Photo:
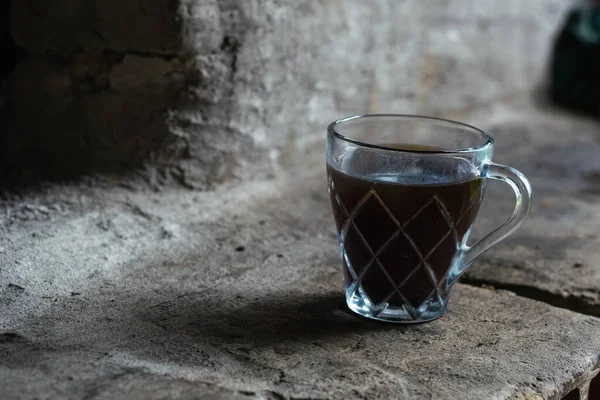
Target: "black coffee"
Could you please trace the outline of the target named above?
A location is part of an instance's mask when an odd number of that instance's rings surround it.
[[[478,178],[455,182],[429,177],[404,179],[401,175],[360,177],[348,175],[328,166],[330,197],[337,229],[342,239],[346,255],[344,259],[344,273],[347,286],[355,280],[353,275],[360,279],[362,288],[375,305],[385,302],[392,306],[400,306],[408,302],[415,308],[428,299],[438,285],[443,284],[458,250],[457,243],[461,243],[477,215],[483,195],[483,179]],[[456,159],[450,162],[460,164],[468,161]],[[416,146],[405,146],[414,149],[424,149]],[[465,166],[455,165],[459,169]],[[448,163],[447,159],[439,162]]]

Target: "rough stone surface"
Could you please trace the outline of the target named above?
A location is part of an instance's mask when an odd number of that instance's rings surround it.
[[[0,121],[7,121],[2,156],[6,171],[35,169],[61,176],[81,170],[110,171],[145,162],[165,167],[159,180],[149,167],[144,176],[155,187],[174,177],[186,186],[203,187],[241,177],[267,177],[279,160],[321,138],[323,125],[342,115],[370,112],[414,112],[431,114],[468,107],[530,89],[542,80],[552,35],[570,3],[561,0],[509,1],[482,0],[472,4],[453,0],[434,5],[419,0],[366,2],[362,1],[223,0],[135,1],[122,2],[73,0],[54,1],[14,1],[12,26],[15,39],[30,52],[3,90],[6,100]],[[121,82],[132,77],[138,78],[123,86]]]
[[[499,291],[457,285],[446,317],[420,326],[402,327],[368,322],[348,314],[344,307],[339,257],[321,170],[316,163],[321,157],[316,150],[304,160],[315,166],[310,173],[222,188],[214,192],[172,191],[152,194],[108,188],[98,206],[90,205],[78,215],[56,216],[47,208],[48,221],[15,221],[0,238],[0,374],[2,398],[113,398],[117,396],[190,398],[199,393],[211,398],[416,398],[457,399],[559,398],[579,385],[585,385],[597,370],[600,320]],[[290,187],[289,182],[300,177],[302,182]]]

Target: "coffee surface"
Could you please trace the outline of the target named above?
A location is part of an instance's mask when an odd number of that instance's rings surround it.
[[[407,302],[415,308],[428,299],[438,285],[443,284],[461,243],[476,217],[483,195],[484,180],[480,177],[471,175],[463,180],[454,181],[447,176],[404,176],[400,173],[370,174],[366,176],[352,176],[328,166],[328,174],[330,197],[333,213],[345,254],[344,261],[344,273],[347,287],[358,277],[362,289],[374,304],[387,303],[392,306],[401,306]],[[450,162],[461,163],[466,161],[457,160]],[[447,159],[439,162],[449,163]]]

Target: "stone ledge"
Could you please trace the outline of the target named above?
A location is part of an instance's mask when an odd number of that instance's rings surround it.
[[[585,387],[597,370],[600,320],[499,291],[457,285],[447,316],[435,322],[411,327],[388,326],[360,320],[344,311],[337,246],[321,175],[305,175],[294,189],[285,189],[287,180],[255,182],[204,193],[178,191],[150,194],[111,189],[98,207],[45,222],[21,223],[1,238],[0,315],[7,316],[0,324],[3,334],[0,376],[6,384],[0,389],[1,398],[13,398],[15,393],[78,398],[92,394],[101,398],[128,392],[142,397],[146,386],[175,398],[196,388],[220,398],[422,398],[559,398],[577,387]]]

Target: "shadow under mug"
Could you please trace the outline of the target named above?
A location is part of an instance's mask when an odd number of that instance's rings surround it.
[[[439,318],[446,309],[451,287],[477,257],[520,227],[528,216],[531,205],[531,188],[527,179],[512,167],[492,163],[493,139],[479,129],[461,123],[429,117],[401,115],[364,115],[341,119],[329,125],[327,135],[327,167],[328,189],[339,240],[345,281],[346,300],[349,308],[356,313],[369,318],[390,322],[411,323],[423,322]],[[516,205],[513,213],[505,223],[473,246],[467,246],[467,241],[484,195],[487,178],[505,181],[516,193]]]

